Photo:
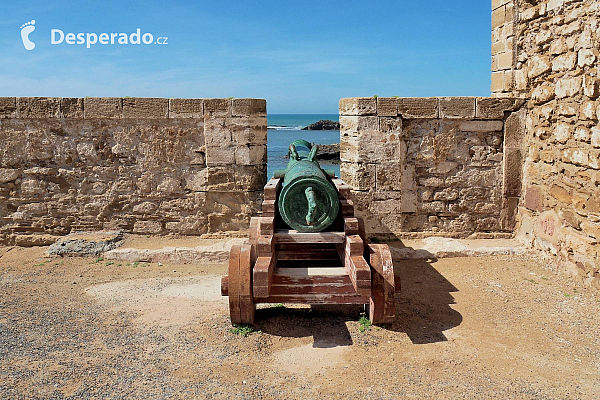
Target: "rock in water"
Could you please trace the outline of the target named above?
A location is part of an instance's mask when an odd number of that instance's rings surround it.
[[[314,123],[309,125],[309,126],[303,128],[303,130],[339,130],[340,126],[339,122],[337,122],[329,120],[321,120],[319,121]]]
[[[329,161],[333,164],[338,164],[340,161],[340,143],[334,144],[318,144],[317,155],[317,159],[320,161]],[[285,154],[284,158],[289,158],[289,154]]]

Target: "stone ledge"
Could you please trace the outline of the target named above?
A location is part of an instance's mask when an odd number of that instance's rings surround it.
[[[405,119],[479,119],[502,120],[505,112],[511,112],[519,110],[528,99],[512,98],[484,97],[371,97],[356,97],[354,98],[342,98],[339,102],[339,113],[341,117],[364,117],[368,116],[389,117],[395,117],[399,116]]]
[[[46,97],[0,97],[0,119],[99,119],[103,118],[116,119],[154,119],[181,118],[266,117],[266,99],[204,99],[200,98],[188,99],[147,98],[143,97],[96,97],[74,98]]]

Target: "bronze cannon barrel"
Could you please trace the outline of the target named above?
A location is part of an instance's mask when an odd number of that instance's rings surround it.
[[[289,146],[289,161],[286,169],[275,171],[275,176],[283,178],[282,188],[278,198],[278,207],[281,217],[289,227],[300,232],[319,232],[328,228],[335,220],[339,211],[339,200],[337,191],[328,178],[334,174],[332,172],[323,170],[316,159],[317,146],[303,140],[296,140]],[[303,155],[302,148],[306,149]]]

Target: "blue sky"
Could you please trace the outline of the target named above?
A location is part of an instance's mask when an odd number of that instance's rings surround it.
[[[73,97],[99,96],[182,97],[252,97],[267,98],[268,113],[337,113],[338,100],[343,97],[366,96],[487,96],[490,92],[490,2],[485,0],[373,1],[232,1],[121,1],[82,2],[52,1],[2,2],[0,12],[0,96],[44,96]],[[66,33],[133,33],[138,29],[155,37],[168,37],[167,45],[90,45],[51,44],[51,29],[59,29]],[[19,26],[33,19],[36,29],[29,36],[36,46],[31,52],[24,49]]]

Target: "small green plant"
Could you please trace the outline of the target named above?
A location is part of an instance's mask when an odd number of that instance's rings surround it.
[[[378,95],[373,95],[373,98],[377,99],[378,97]]]
[[[124,264],[120,263],[115,266],[119,267],[122,267],[123,265]]]
[[[285,305],[281,303],[277,303],[279,304],[275,304],[274,307],[275,308],[285,308]]]
[[[104,259],[102,257],[98,257],[95,261],[97,263],[99,263],[103,261]]]
[[[150,235],[146,235],[146,238],[150,238]]]
[[[399,98],[399,96],[391,96],[394,98]]]
[[[139,264],[139,262],[135,261],[137,262],[135,262],[132,264],[133,268],[137,268]]]
[[[524,279],[527,281],[534,284],[538,284],[538,282],[532,279]]]
[[[571,297],[571,295],[567,293],[563,293],[564,297],[568,297],[566,298]]]
[[[548,280],[548,278],[543,276],[540,278],[543,280]]]
[[[234,327],[229,329],[229,332],[236,335],[240,336],[245,337],[249,336],[253,331],[253,330],[252,326],[246,325],[241,325],[235,324]]]
[[[371,321],[363,314],[362,314],[358,322],[359,322],[359,330],[361,333],[367,331],[369,331],[371,327]]]
[[[105,266],[109,266],[114,264],[114,262],[110,261],[108,262],[107,263],[106,261]]]

